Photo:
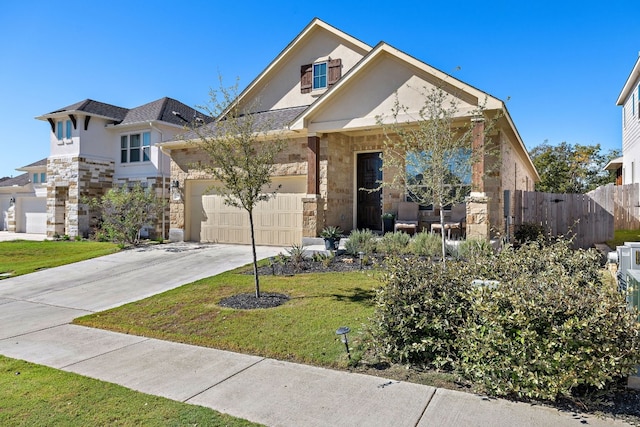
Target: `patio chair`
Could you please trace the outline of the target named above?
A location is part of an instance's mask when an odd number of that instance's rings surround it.
[[[444,222],[444,230],[447,234],[447,239],[451,240],[452,234],[460,238],[464,237],[466,230],[466,204],[462,203],[453,207],[451,211],[451,220]],[[442,227],[440,223],[435,223],[431,225],[431,233],[437,232],[442,233]]]
[[[403,231],[409,234],[415,234],[418,227],[418,220],[419,206],[417,203],[409,202],[400,202],[398,207],[398,211],[394,228],[395,232],[399,231]]]

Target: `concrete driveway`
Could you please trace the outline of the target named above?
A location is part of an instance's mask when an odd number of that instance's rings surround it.
[[[172,243],[131,249],[114,254],[16,277],[0,280],[0,339],[68,323],[76,317],[93,312],[100,311],[144,298],[251,262],[251,250],[250,246],[183,243]],[[284,249],[275,247],[257,247],[258,258],[275,255]]]

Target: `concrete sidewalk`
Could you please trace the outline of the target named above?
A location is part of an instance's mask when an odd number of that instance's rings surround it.
[[[627,425],[623,422],[564,412],[551,408],[507,401],[370,376],[320,368],[253,356],[82,327],[68,324],[73,318],[142,298],[250,262],[249,247],[225,245],[170,244],[144,249],[136,249],[83,262],[0,281],[0,354],[33,362],[119,384],[143,392],[212,408],[222,412],[271,426],[530,426]],[[276,255],[283,248],[259,248],[259,257]]]

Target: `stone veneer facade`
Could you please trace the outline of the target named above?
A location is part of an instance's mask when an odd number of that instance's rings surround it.
[[[150,187],[161,197],[168,198],[170,178],[165,178],[163,183],[161,177],[147,177],[142,180],[122,179],[114,179],[114,162],[110,161],[90,159],[75,156],[63,158],[50,158],[47,163],[47,237],[54,237],[62,235],[88,237],[97,219],[97,213],[89,211],[86,205],[81,200],[86,197],[90,199],[103,196],[112,186],[132,185],[136,182],[141,182],[144,187]],[[165,235],[168,230],[169,223],[161,218],[153,226],[150,237],[158,235]]]
[[[384,160],[384,134],[375,132],[366,134],[331,133],[289,140],[287,147],[277,158],[273,176],[308,176],[308,160],[317,157],[317,195],[309,192],[303,196],[303,237],[316,237],[325,226],[338,226],[347,231],[351,230],[354,224],[356,188],[355,177],[356,158],[359,153],[382,152]],[[504,221],[502,217],[503,201],[502,189],[524,189],[524,182],[533,182],[533,177],[524,171],[523,160],[503,148],[510,143],[508,138],[497,131],[492,139],[498,148],[496,155],[488,156],[480,166],[479,175],[473,186],[474,191],[467,201],[467,237],[486,238],[499,234]],[[207,174],[193,165],[208,163],[208,156],[195,144],[191,147],[171,150],[171,178],[178,181],[182,197],[170,201],[170,239],[182,241],[186,224],[184,192],[188,180],[211,179]],[[397,212],[398,205],[405,196],[401,190],[385,187],[382,191],[382,212]],[[430,223],[439,222],[439,209],[420,211],[420,230],[429,231]],[[518,178],[505,184],[501,178],[504,174],[516,176],[519,172]],[[451,211],[445,211],[446,220],[459,220],[451,217]],[[484,129],[481,125],[478,138],[484,137]],[[385,169],[382,175],[394,172]],[[311,139],[318,138],[317,147]],[[308,182],[308,191],[314,184]]]

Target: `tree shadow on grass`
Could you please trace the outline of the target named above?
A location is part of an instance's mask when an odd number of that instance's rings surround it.
[[[375,295],[375,289],[365,289],[360,287],[349,289],[350,290],[342,294],[334,294],[332,295],[336,300],[356,303],[371,302]]]

